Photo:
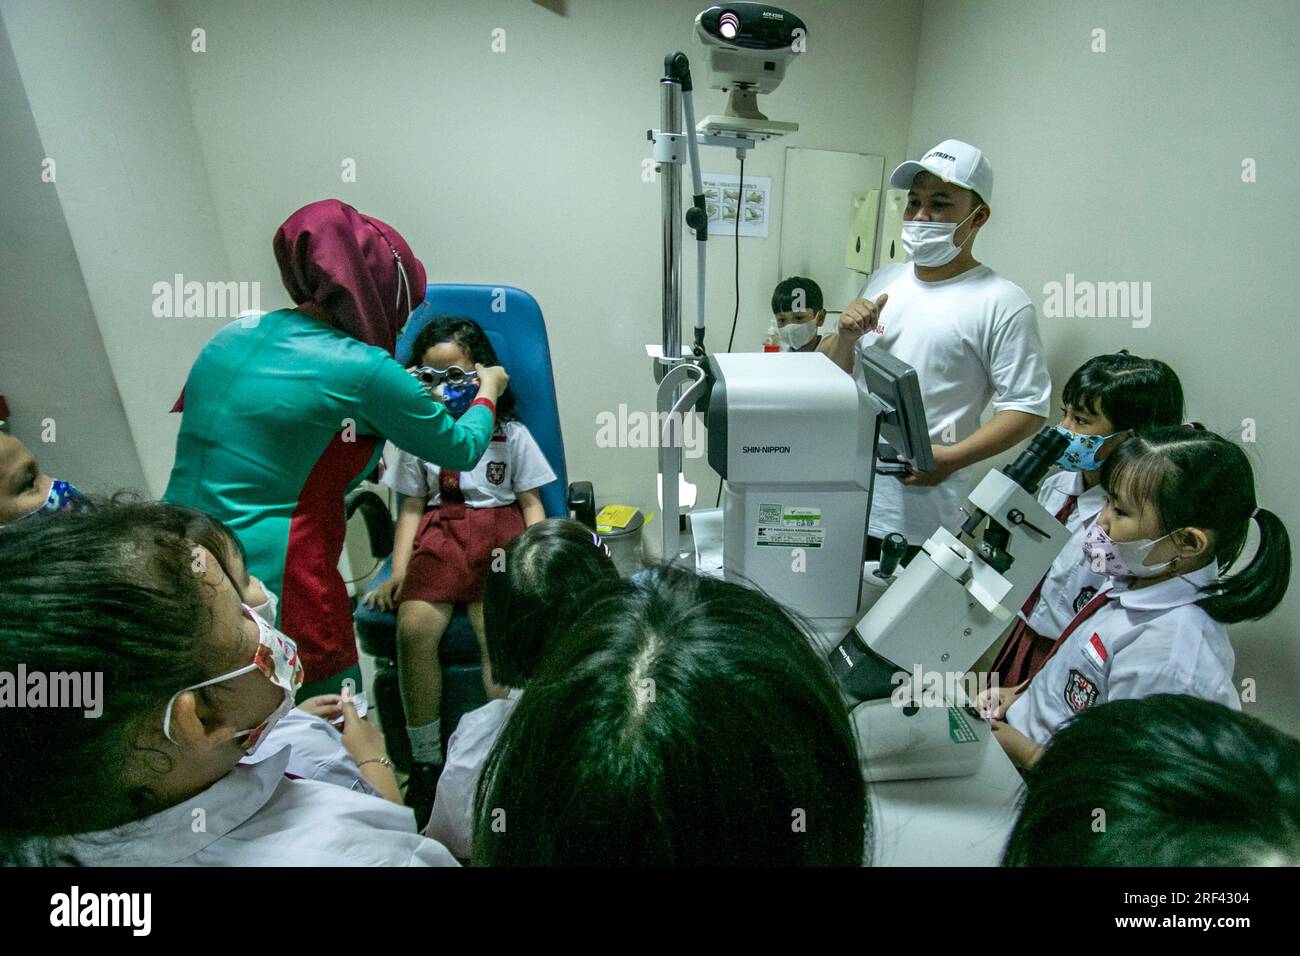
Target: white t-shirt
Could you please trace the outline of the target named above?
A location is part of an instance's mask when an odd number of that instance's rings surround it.
[[[1095,594],[1109,585],[1108,576],[1094,571],[1084,552],[1084,541],[1088,530],[1104,505],[1105,493],[1100,483],[1085,491],[1083,475],[1079,472],[1061,471],[1045,479],[1040,488],[1037,500],[1054,516],[1066,502],[1069,495],[1078,496],[1065,526],[1071,535],[1046,574],[1039,599],[1029,617],[1019,614],[1039,636],[1052,639],[1058,638],[1074,617]]]
[[[519,421],[509,421],[498,427],[483,455],[473,470],[460,474],[460,485],[467,507],[482,508],[499,507],[514,503],[519,492],[537,489],[553,481],[557,477],[528,429]],[[382,482],[406,497],[426,497],[428,508],[439,504],[439,466],[398,449],[394,462],[385,472]]]
[[[439,777],[432,813],[424,834],[447,847],[459,859],[469,859],[472,853],[473,805],[478,781],[490,753],[522,695],[522,689],[512,689],[506,698],[489,701],[486,705],[464,714],[449,740],[444,769]]]
[[[922,282],[915,277],[912,262],[891,264],[879,270],[865,287],[861,297],[874,301],[883,292],[890,296],[881,313],[881,326],[861,336],[857,349],[878,345],[916,370],[933,444],[952,444],[971,436],[980,426],[980,415],[992,399],[994,411],[1017,410],[1046,417],[1050,410],[1051,383],[1032,303],[1024,291],[983,264],[942,282]],[[920,545],[941,526],[950,526],[962,516],[959,509],[973,469],[962,469],[934,487],[906,486],[893,476],[877,476],[869,525],[871,536],[882,537],[891,532],[901,532],[911,545]]]
[[[413,811],[384,799],[325,782],[285,777],[291,750],[287,747],[255,763],[237,765],[231,772],[194,797],[138,821],[114,829],[52,840],[52,848],[59,850],[61,863],[90,866],[459,866],[444,846],[417,833]]]
[[[1197,571],[1133,591],[1127,587],[1127,580],[1106,579],[1112,598],[1078,627],[1007,710],[1006,721],[1040,745],[1045,745],[1062,724],[1085,708],[1120,699],[1139,699],[1162,693],[1187,694],[1240,710],[1242,706],[1232,680],[1235,661],[1225,627],[1193,603],[1203,597],[1197,589],[1217,579],[1217,569],[1213,563]]]

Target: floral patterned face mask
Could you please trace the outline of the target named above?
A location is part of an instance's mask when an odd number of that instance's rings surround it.
[[[226,681],[255,670],[260,670],[269,681],[283,690],[283,700],[257,727],[236,734],[235,739],[244,738],[245,754],[252,755],[271,729],[293,706],[296,693],[303,683],[303,667],[294,641],[264,620],[246,605],[241,605],[244,615],[256,623],[259,630],[259,645],[251,663],[235,670],[182,689],[172,696],[166,707],[163,723],[163,733],[172,744],[178,742],[171,736],[171,720],[173,707],[180,695],[189,691]]]

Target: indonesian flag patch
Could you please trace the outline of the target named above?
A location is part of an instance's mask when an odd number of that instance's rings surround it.
[[[1108,657],[1108,654],[1104,645],[1098,634],[1094,632],[1085,647],[1085,652],[1088,657],[1099,669],[1104,667]]]
[[[1064,692],[1064,700],[1073,711],[1078,712],[1088,708],[1096,701],[1099,692],[1098,685],[1079,671],[1075,669],[1071,669]]]

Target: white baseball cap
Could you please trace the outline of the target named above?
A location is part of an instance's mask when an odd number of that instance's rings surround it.
[[[960,140],[948,139],[931,149],[918,161],[907,161],[899,165],[893,172],[890,179],[890,187],[900,189],[909,189],[918,172],[925,170],[945,181],[977,193],[987,203],[991,202],[993,175],[991,166],[981,150]]]

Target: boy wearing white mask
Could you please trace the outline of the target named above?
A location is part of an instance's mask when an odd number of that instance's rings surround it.
[[[777,329],[778,338],[785,351],[807,352],[816,351],[821,341],[820,329],[826,315],[822,291],[815,281],[808,277],[793,276],[779,282],[772,295],[771,306]]]
[[[878,555],[880,541],[888,532],[901,532],[915,550],[938,528],[956,521],[972,467],[1036,434],[1050,410],[1051,385],[1032,302],[1024,291],[975,259],[972,252],[975,234],[989,220],[993,170],[980,150],[959,140],[946,140],[916,161],[905,162],[893,171],[890,186],[909,189],[902,240],[911,260],[881,268],[866,285],[862,297],[844,308],[835,334],[824,337],[818,348],[850,374],[859,350],[876,344],[916,368],[931,434],[935,468],[876,483],[869,527],[868,559]],[[992,399],[994,415],[981,426],[980,415]]]

